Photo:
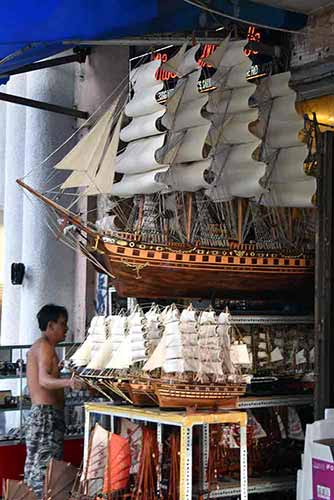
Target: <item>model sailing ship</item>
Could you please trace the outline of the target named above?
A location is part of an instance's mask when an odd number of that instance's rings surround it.
[[[245,377],[241,373],[237,363],[232,362],[232,350],[230,334],[231,326],[228,313],[221,313],[218,318],[213,310],[198,313],[191,305],[181,313],[173,304],[160,313],[155,305],[145,316],[138,306],[126,319],[127,326],[123,342],[114,352],[108,348],[114,344],[113,331],[117,343],[117,321],[115,316],[105,320],[109,326],[109,337],[97,347],[96,336],[92,327],[86,340],[71,357],[71,364],[76,375],[110,399],[120,398],[135,405],[144,406],[157,405],[170,408],[235,406],[239,396],[244,394],[246,389]]]
[[[230,298],[283,297],[299,296],[301,300],[313,289],[313,246],[314,212],[312,198],[316,190],[316,180],[303,172],[307,149],[297,135],[304,123],[295,110],[295,94],[288,86],[289,72],[263,79],[256,88],[245,79],[249,63],[242,50],[245,42],[226,39],[206,61],[217,69],[213,77],[214,90],[204,93],[197,91],[201,69],[196,60],[199,45],[187,50],[185,46],[165,65],[178,76],[178,82],[165,103],[158,102],[157,95],[165,86],[155,78],[161,62],[154,60],[131,71],[132,97],[124,108],[118,100],[84,138],[55,168],[61,173],[73,171],[61,186],[61,191],[79,187],[84,195],[109,194],[107,214],[93,225],[86,223],[70,209],[66,209],[19,181],[21,185],[32,192],[63,217],[57,232],[68,241],[76,237],[69,230],[74,226],[83,237],[76,243],[98,269],[108,273],[119,294],[123,296],[152,298],[225,296]],[[126,126],[123,111],[130,122]]]

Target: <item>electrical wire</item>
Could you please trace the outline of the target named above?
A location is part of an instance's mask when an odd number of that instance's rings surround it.
[[[225,17],[233,21],[240,22],[250,25],[254,25],[264,29],[268,29],[293,34],[303,35],[306,36],[306,33],[303,33],[297,30],[289,30],[285,28],[281,28],[270,26],[264,24],[246,20],[242,19],[212,8],[204,4],[198,0],[183,0],[187,3],[203,10],[212,14],[213,14]]]

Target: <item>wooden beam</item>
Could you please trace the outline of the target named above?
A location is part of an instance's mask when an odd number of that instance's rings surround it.
[[[318,206],[318,213],[316,251],[315,307],[316,349],[316,370],[315,415],[316,419],[323,418],[325,408],[334,408],[334,278],[334,231],[333,227],[334,205],[334,174],[333,170],[334,150],[334,133],[326,132],[321,135],[321,144],[317,198]]]

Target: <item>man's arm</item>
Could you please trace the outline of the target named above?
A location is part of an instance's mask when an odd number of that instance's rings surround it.
[[[45,342],[41,342],[38,353],[37,358],[39,382],[42,387],[48,390],[54,390],[61,389],[69,387],[75,389],[75,384],[73,379],[62,379],[55,377],[52,373],[54,353],[53,347]]]

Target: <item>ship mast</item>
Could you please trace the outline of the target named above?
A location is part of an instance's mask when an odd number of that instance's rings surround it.
[[[188,193],[187,196],[187,212],[186,231],[186,238],[187,242],[190,242],[191,235],[192,219],[192,213],[193,199],[193,195],[192,193]]]
[[[141,195],[140,197],[139,206],[138,220],[137,227],[137,233],[140,237],[141,233],[143,220],[144,204],[145,200],[145,195]]]
[[[238,208],[238,243],[241,245],[243,242],[243,227],[244,207],[244,201],[242,198],[238,198],[237,202]]]

